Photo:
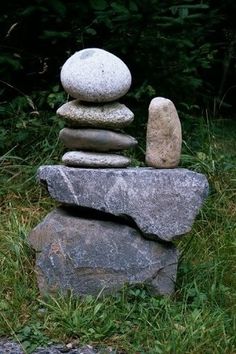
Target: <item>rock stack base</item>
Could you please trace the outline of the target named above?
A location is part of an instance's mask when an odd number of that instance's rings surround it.
[[[39,168],[38,177],[41,183],[45,185],[51,197],[62,203],[62,207],[55,210],[46,217],[30,234],[30,243],[36,251],[36,266],[39,286],[41,293],[65,292],[70,289],[76,295],[95,295],[102,291],[106,294],[118,290],[126,284],[147,284],[153,294],[171,294],[174,290],[178,259],[178,254],[175,247],[171,241],[189,231],[197,213],[208,191],[208,184],[204,175],[184,169],[169,169],[159,170],[151,168],[139,168],[111,169],[73,168],[60,165],[56,166],[43,166]]]
[[[98,213],[90,213],[86,211],[62,207],[51,212],[31,233],[30,238],[31,244],[37,252],[36,267],[39,288],[42,294],[58,292],[66,294],[68,290],[77,295],[96,295],[100,293],[107,294],[118,290],[125,284],[146,284],[153,294],[169,294],[173,292],[175,284],[178,257],[176,249],[173,245],[167,245],[145,240],[139,231],[123,222]]]

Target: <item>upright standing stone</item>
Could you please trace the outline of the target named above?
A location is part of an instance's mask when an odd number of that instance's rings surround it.
[[[146,165],[157,168],[172,168],[177,167],[180,159],[182,141],[181,124],[174,104],[168,99],[160,97],[156,97],[151,102],[149,108],[149,115],[147,129],[146,154]]]

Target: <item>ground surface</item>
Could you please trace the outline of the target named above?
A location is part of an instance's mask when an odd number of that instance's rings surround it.
[[[208,178],[210,185],[210,194],[195,222],[192,231],[176,244],[182,253],[179,265],[175,295],[170,298],[152,297],[145,287],[125,288],[118,294],[104,298],[100,296],[96,298],[74,298],[70,293],[65,298],[57,295],[46,299],[41,297],[38,290],[34,270],[35,255],[29,247],[27,241],[29,232],[56,205],[35,181],[35,172],[40,164],[58,164],[63,151],[55,143],[58,129],[51,129],[55,133],[53,139],[45,135],[45,139],[30,146],[19,146],[1,157],[0,164],[0,336],[10,338],[21,344],[27,354],[35,352],[36,348],[54,343],[72,343],[76,346],[90,345],[94,348],[113,348],[119,353],[132,354],[177,353],[175,354],[236,353],[236,241],[236,125],[231,121],[210,122],[194,118],[187,125],[183,124],[183,133],[184,139],[181,166],[204,173]],[[135,153],[133,157],[134,164],[140,164]],[[11,353],[1,346],[0,353]]]

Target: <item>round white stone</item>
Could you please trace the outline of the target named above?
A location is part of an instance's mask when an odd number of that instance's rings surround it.
[[[116,100],[126,94],[130,87],[131,83],[131,75],[129,69],[123,61],[114,55],[104,50],[95,48],[89,48],[77,52],[68,59],[63,66],[61,72],[61,82],[66,92],[71,96],[87,102],[108,102]]]

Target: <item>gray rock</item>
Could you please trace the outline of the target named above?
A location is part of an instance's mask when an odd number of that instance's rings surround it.
[[[22,346],[18,343],[15,342],[11,340],[5,339],[1,339],[0,342],[0,354],[24,354],[24,352]]]
[[[168,99],[160,97],[156,97],[151,102],[149,108],[149,115],[147,127],[146,154],[146,165],[157,168],[172,168],[178,166],[181,154],[182,139],[181,126],[179,118],[174,104]]]
[[[57,166],[43,166],[38,169],[38,177],[41,182],[47,186],[48,191],[52,198],[64,204],[74,205],[91,208],[120,216],[125,215],[133,219],[142,232],[148,237],[156,237],[165,241],[169,241],[190,231],[195,218],[208,192],[208,182],[204,175],[184,169],[164,169],[140,168],[116,169],[77,169],[59,165]]]
[[[64,154],[62,158],[62,162],[66,165],[68,166],[81,167],[114,167],[112,168],[126,167],[130,165],[131,161],[130,159],[124,156],[119,155],[115,154],[102,153],[77,151],[72,151]]]
[[[105,350],[101,352],[96,350],[91,346],[83,346],[76,348],[68,349],[67,346],[63,345],[51,345],[45,348],[42,347],[33,352],[32,354],[60,354],[64,353],[69,354],[99,354],[99,353],[103,354],[107,354],[110,352]]]
[[[97,129],[75,129],[65,128],[60,131],[59,138],[67,148],[72,149],[88,150],[105,152],[108,151],[114,151],[123,150],[131,148],[137,145],[137,140],[132,137],[132,136],[107,130]]]
[[[89,48],[77,52],[68,59],[63,66],[61,72],[61,82],[66,92],[73,97],[84,101],[93,102],[108,102],[116,100],[126,94],[130,87],[131,83],[131,75],[128,68],[124,62],[114,55],[104,50],[95,48]]]
[[[57,114],[61,117],[66,121],[68,125],[75,127],[85,127],[106,128],[119,129],[124,127],[128,125],[132,122],[134,118],[134,114],[123,104],[116,102],[99,105],[87,105],[77,100],[74,100],[64,104],[57,110]]]
[[[40,347],[31,353],[34,354],[59,354],[63,353],[72,354],[107,354],[111,353],[115,354],[116,352],[109,349],[103,349],[100,351],[96,350],[96,349],[89,345],[77,347],[77,348],[68,349],[68,347],[64,345],[57,344],[55,345],[50,345],[46,347]],[[15,342],[12,340],[4,338],[5,339],[0,339],[0,354],[25,354],[26,352],[20,344]]]
[[[96,295],[102,292],[106,294],[120,290],[125,284],[141,284],[146,283],[154,294],[171,294],[174,290],[178,258],[176,248],[170,244],[166,245],[153,241],[145,240],[137,230],[126,225],[108,221],[83,218],[77,212],[72,213],[64,209],[58,208],[49,214],[31,233],[29,237],[30,243],[37,252],[36,267],[39,289],[42,294],[60,292],[65,293],[69,290],[78,295]]]

